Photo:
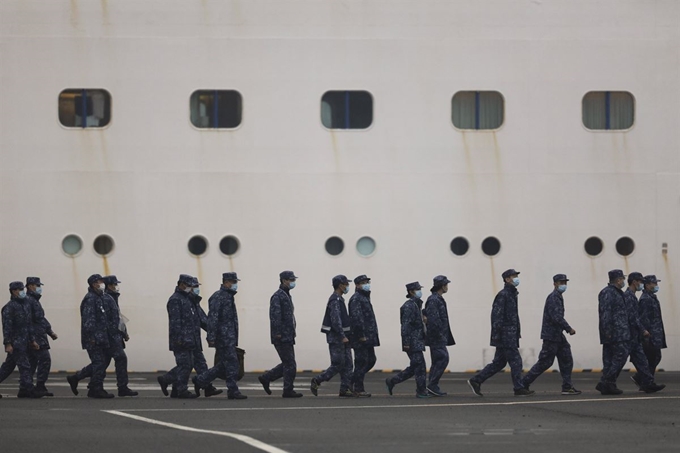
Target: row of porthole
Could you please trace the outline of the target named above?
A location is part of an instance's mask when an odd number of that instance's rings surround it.
[[[112,253],[115,246],[113,239],[107,235],[103,234],[96,237],[93,243],[93,248],[96,253],[102,256],[106,256]],[[62,249],[67,255],[74,256],[81,252],[83,245],[83,240],[79,236],[71,234],[62,239]],[[208,251],[208,242],[206,238],[198,234],[189,239],[187,246],[189,253],[195,256],[202,256]],[[235,236],[229,235],[220,239],[219,248],[221,253],[227,256],[235,255],[240,248],[240,242]],[[368,236],[363,236],[356,242],[356,250],[362,256],[366,257],[371,256],[375,253],[376,245],[375,240]],[[332,236],[325,241],[325,251],[332,256],[340,255],[344,250],[345,246],[344,242],[340,237]],[[601,254],[604,248],[603,240],[594,236],[587,239],[584,244],[584,250],[590,256],[597,256]],[[497,238],[491,236],[484,239],[481,244],[482,252],[488,256],[495,256],[500,252],[501,244]],[[623,256],[630,256],[635,249],[635,242],[630,237],[622,237],[617,240],[615,246],[617,253]],[[450,244],[451,252],[457,256],[463,256],[467,254],[470,248],[469,240],[460,236],[453,239]]]

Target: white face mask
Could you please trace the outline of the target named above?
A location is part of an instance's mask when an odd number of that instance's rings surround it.
[[[99,285],[98,283],[98,288],[101,292],[102,291],[105,289],[105,285],[104,283],[100,283]]]
[[[230,287],[231,290],[236,291],[238,290],[238,285],[239,284],[235,283]]]
[[[557,288],[557,289],[560,293],[564,293],[567,289],[567,285],[559,285]]]
[[[514,277],[516,278],[513,278],[512,283],[515,287],[519,286],[520,282],[520,279],[518,277]]]
[[[288,285],[289,289],[291,289],[295,288],[296,284],[296,282],[294,281],[290,281]]]
[[[371,290],[371,285],[369,284],[363,284],[361,287],[362,290],[368,292]]]
[[[18,294],[18,296],[20,299],[24,299],[26,296],[26,292],[25,290],[21,290]]]
[[[623,279],[620,284],[621,285],[619,285],[622,290],[624,288],[626,284],[625,279]]]
[[[653,288],[653,292],[656,293],[659,291],[659,287],[658,285]]]
[[[421,291],[420,289],[415,291],[415,297],[417,298],[421,298],[422,296],[422,289]]]
[[[43,287],[40,286],[36,287],[35,292],[36,294],[41,295],[42,293],[42,288]]]
[[[185,293],[189,293],[192,292],[192,288],[187,286],[184,290]]]
[[[198,287],[194,287],[192,288],[193,294],[194,294],[198,296],[200,293],[200,288]]]
[[[120,289],[118,285],[117,284],[114,288],[114,291],[117,293],[121,292],[120,291]]]
[[[343,294],[347,294],[349,292],[349,288],[350,287],[346,286],[345,287],[343,290]]]

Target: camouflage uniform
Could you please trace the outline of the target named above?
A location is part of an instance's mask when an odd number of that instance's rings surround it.
[[[326,382],[333,378],[336,374],[340,373],[341,380],[340,387],[340,394],[348,391],[351,383],[353,367],[351,349],[349,342],[343,342],[343,340],[349,340],[350,332],[351,331],[350,320],[345,302],[343,297],[334,292],[330,297],[328,301],[322,325],[321,332],[325,333],[329,349],[331,362],[331,366],[321,373],[315,378],[318,383]]]
[[[110,360],[110,353],[114,341],[120,338],[117,335],[119,318],[111,303],[111,299],[103,292],[98,292],[90,286],[87,293],[83,299],[80,306],[81,318],[81,342],[82,348],[87,350],[91,363],[92,368],[90,382],[88,386],[91,390],[103,389],[103,384],[106,374],[106,369]]]
[[[31,308],[33,328],[36,342],[40,348],[39,350],[29,349],[29,359],[31,366],[31,376],[33,376],[37,369],[36,383],[39,388],[44,388],[45,384],[48,379],[51,366],[50,345],[47,336],[54,335],[51,325],[46,318],[42,305],[39,301],[42,295],[31,291],[27,291],[27,300]],[[35,284],[31,280],[30,284]]]
[[[573,388],[571,377],[573,366],[573,359],[569,342],[563,333],[572,331],[571,327],[564,317],[564,302],[562,294],[556,289],[548,295],[545,303],[542,324],[541,337],[543,344],[537,362],[523,378],[523,385],[527,388],[544,372],[554,364],[555,357],[557,358],[562,381],[562,390],[565,391]],[[562,280],[567,280],[565,276]]]
[[[196,382],[203,388],[220,376],[226,377],[228,393],[232,395],[239,392],[237,381],[239,369],[239,363],[236,348],[238,344],[239,329],[238,318],[234,297],[237,292],[223,286],[209,298],[208,329],[207,341],[216,348],[219,361],[216,361],[215,366],[197,376]]]
[[[353,390],[360,393],[365,391],[364,382],[365,375],[372,369],[376,362],[375,347],[380,346],[377,323],[370,298],[371,292],[358,289],[351,297],[349,301],[349,313],[351,329],[350,345],[354,350],[354,371],[351,382]],[[365,338],[365,341],[360,341],[361,338]]]
[[[624,293],[624,298],[626,302],[626,308],[628,312],[628,323],[631,334],[631,339],[628,347],[630,360],[637,370],[636,377],[641,385],[647,386],[655,380],[650,372],[649,365],[641,343],[645,329],[640,320],[638,309],[639,303],[635,293],[629,287]]]
[[[439,386],[439,381],[445,370],[449,362],[449,355],[447,346],[455,345],[455,341],[451,332],[446,300],[436,292],[432,292],[425,305],[424,314],[427,320],[427,326],[426,345],[430,347],[431,363],[428,384],[428,388],[441,393]],[[445,284],[450,283],[447,279]]]
[[[10,300],[2,309],[3,345],[12,345],[13,353],[7,355],[7,359],[0,368],[0,383],[14,371],[15,366],[19,368],[20,376],[20,392],[32,391],[34,387],[30,367],[29,351],[31,343],[35,340],[32,322],[32,314],[27,296],[23,299],[12,296]],[[18,289],[17,282],[13,282],[9,289]],[[23,284],[19,281],[21,288],[23,288]],[[13,288],[12,285],[16,285],[17,287]]]
[[[522,359],[518,351],[521,334],[521,327],[518,312],[518,290],[511,284],[506,283],[504,287],[496,296],[494,300],[491,315],[491,338],[490,345],[496,347],[494,359],[479,373],[469,380],[480,384],[505,368],[506,364],[510,365],[514,391],[524,388],[522,381]]]
[[[615,385],[617,377],[628,359],[631,339],[631,332],[629,324],[629,315],[623,291],[610,282],[598,295],[599,325],[600,342],[603,346],[603,372],[600,383],[604,384]]]
[[[660,303],[655,293],[644,289],[639,302],[639,314],[641,322],[645,329],[650,333],[650,337],[643,342],[644,351],[647,357],[650,372],[653,376],[657,367],[661,360],[661,349],[667,348],[665,333],[661,311]],[[649,275],[645,277],[645,283],[656,283],[658,281],[654,275]]]
[[[410,362],[409,366],[390,379],[388,377],[388,386],[393,386],[415,376],[416,384],[416,391],[418,395],[427,395],[426,382],[426,366],[424,356],[426,327],[422,315],[422,309],[423,301],[416,297],[407,296],[410,298],[400,307],[401,337],[403,350],[407,353]],[[407,290],[416,289],[416,285],[420,288],[420,283],[415,283],[407,285]]]
[[[289,288],[282,283],[279,288],[271,297],[269,310],[271,342],[274,346],[281,360],[280,364],[260,376],[265,382],[271,382],[283,377],[283,394],[294,393],[294,383],[297,368],[294,349],[296,334],[296,322],[294,314],[294,307]],[[280,274],[281,279],[286,279],[286,272],[290,272],[290,277],[295,275],[289,271],[285,271]]]

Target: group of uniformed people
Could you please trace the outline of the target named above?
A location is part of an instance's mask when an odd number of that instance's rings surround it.
[[[239,390],[237,382],[243,375],[243,350],[238,348],[238,315],[234,299],[240,281],[235,271],[222,274],[222,285],[209,299],[209,314],[201,308],[200,283],[196,277],[182,273],[167,304],[169,324],[169,349],[174,353],[176,366],[157,380],[164,395],[179,398],[197,398],[203,392],[206,397],[223,393],[211,384],[218,378],[225,380],[228,399],[247,399]],[[642,392],[653,393],[666,387],[655,383],[654,374],[666,344],[660,305],[657,296],[659,279],[633,271],[627,278],[620,269],[609,273],[609,284],[599,293],[599,319],[600,341],[603,347],[603,374],[596,388],[604,395],[620,394],[616,381],[629,356],[638,371],[631,378]],[[496,349],[493,361],[467,381],[473,393],[482,397],[481,384],[509,364],[515,396],[528,396],[534,393],[529,387],[557,358],[562,379],[562,395],[580,395],[571,380],[573,357],[564,332],[574,335],[575,331],[564,318],[564,295],[569,279],[563,273],[553,276],[553,290],[546,299],[541,334],[543,344],[537,363],[522,378],[522,359],[519,353],[520,326],[518,303],[519,271],[509,269],[502,273],[504,288],[495,296],[491,314],[491,343]],[[377,322],[371,302],[371,279],[364,274],[354,278],[355,290],[347,306],[343,296],[349,293],[351,282],[345,275],[338,275],[332,278],[333,292],[328,301],[321,328],[327,339],[331,366],[310,381],[310,390],[316,396],[321,385],[340,373],[339,397],[370,397],[364,386],[364,377],[376,363],[375,348],[380,345]],[[438,385],[449,361],[448,346],[454,345],[445,297],[450,281],[445,275],[434,276],[430,295],[423,305],[422,285],[416,281],[406,285],[407,299],[400,309],[402,349],[409,356],[409,366],[384,382],[391,396],[396,385],[415,376],[417,398],[447,395]],[[114,398],[102,388],[107,367],[114,359],[119,397],[138,395],[129,388],[125,344],[130,339],[118,303],[120,282],[114,274],[106,277],[94,273],[88,279],[88,291],[81,304],[81,345],[88,353],[91,363],[67,379],[73,393],[77,395],[79,381],[89,377],[88,398]],[[42,284],[38,277],[27,277],[26,286],[18,280],[9,284],[11,299],[2,309],[3,339],[7,358],[0,368],[0,383],[17,367],[20,373],[19,397],[38,398],[52,395],[45,386],[51,365],[48,338],[57,339],[40,303]],[[283,377],[283,398],[298,398],[303,395],[293,389],[296,372],[295,350],[296,324],[291,294],[298,277],[290,270],[279,274],[280,286],[270,299],[270,324],[271,340],[282,362],[257,378],[265,392],[271,394],[270,383]],[[202,350],[201,329],[207,331],[207,343],[216,350],[213,368],[209,368]],[[431,368],[427,377],[424,355],[426,345],[430,348]],[[196,371],[191,392],[188,383],[192,369]],[[32,381],[37,370],[36,385]]]

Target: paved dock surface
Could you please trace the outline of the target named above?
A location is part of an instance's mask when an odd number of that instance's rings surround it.
[[[556,372],[543,375],[531,386],[537,395],[530,397],[514,397],[509,373],[501,373],[482,385],[483,397],[474,396],[465,381],[472,375],[463,373],[446,373],[440,385],[449,395],[440,398],[416,399],[414,380],[397,385],[394,396],[387,395],[383,379],[389,374],[371,372],[367,377],[367,390],[374,395],[370,398],[338,398],[339,378],[322,385],[318,398],[311,395],[308,386],[312,373],[298,374],[296,385],[305,397],[298,399],[281,399],[281,384],[272,385],[273,395],[265,395],[254,374],[247,374],[240,383],[241,391],[250,398],[242,401],[227,400],[226,395],[190,400],[177,400],[162,396],[156,381],[156,374],[131,374],[130,387],[141,392],[138,398],[88,399],[84,382],[79,397],[72,394],[63,375],[52,375],[47,385],[56,397],[33,400],[15,399],[18,383],[16,373],[0,386],[0,442],[2,452],[160,452],[313,452],[371,453],[378,452],[567,452],[636,451],[677,453],[680,449],[680,372],[658,372],[657,381],[668,385],[662,392],[649,395],[638,391],[625,371],[619,378],[620,396],[601,396],[594,388],[599,377],[598,373],[574,373],[574,385],[584,393],[578,396],[560,396],[560,377]],[[106,382],[108,391],[115,391],[115,376],[109,375]],[[223,381],[215,383],[223,389]]]

